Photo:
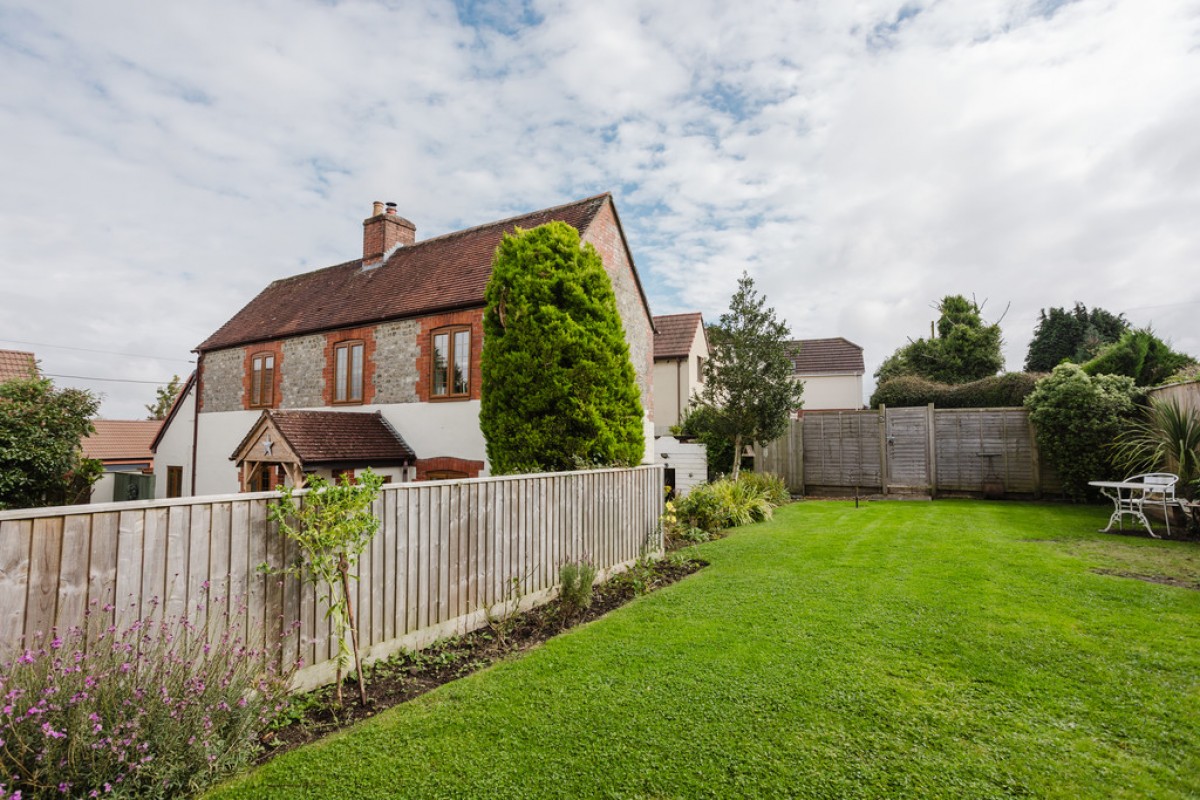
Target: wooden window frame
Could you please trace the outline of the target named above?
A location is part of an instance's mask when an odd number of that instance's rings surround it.
[[[249,408],[273,408],[275,403],[275,381],[277,366],[277,358],[276,353],[269,351],[262,351],[250,355],[250,372],[248,404]],[[271,367],[264,366],[269,358]]]
[[[183,467],[170,465],[167,468],[167,473],[166,498],[179,498],[183,496],[182,492],[183,482]]]
[[[433,330],[430,334],[430,401],[457,401],[471,399],[472,371],[472,325],[452,325]],[[453,391],[453,366],[458,355],[455,344],[456,335],[460,333],[467,333],[466,351],[466,378],[464,391],[459,392]],[[437,389],[437,340],[439,336],[447,336],[447,353],[446,392],[438,394]]]
[[[365,391],[367,367],[366,362],[366,342],[361,339],[348,339],[334,344],[332,351],[331,379],[332,383],[331,401],[333,405],[363,405],[365,401]],[[359,374],[358,397],[353,399],[353,358],[354,348],[359,348],[361,361]],[[346,372],[344,384],[338,380],[338,356],[341,351],[346,351]],[[343,389],[345,393],[344,399],[338,399],[338,394]]]

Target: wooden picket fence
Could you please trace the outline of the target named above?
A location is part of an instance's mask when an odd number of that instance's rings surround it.
[[[297,551],[268,519],[268,506],[277,496],[273,492],[222,496],[0,512],[0,661],[9,659],[34,634],[83,624],[85,618],[122,627],[138,619],[175,619],[185,615],[202,626],[212,598],[237,598],[245,608],[245,622],[259,643],[283,640],[283,661],[301,659],[306,666],[296,675],[298,689],[331,680],[338,645],[325,617],[326,608],[312,584],[262,572],[260,564],[278,568],[297,560]],[[355,585],[360,641],[370,659],[483,625],[488,609],[527,607],[552,597],[561,564],[588,559],[605,574],[662,549],[663,469],[658,466],[389,485],[374,505],[381,527],[359,562]]]

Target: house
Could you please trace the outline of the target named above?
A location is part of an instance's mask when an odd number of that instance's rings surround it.
[[[154,473],[156,477],[154,491],[156,499],[181,497],[191,493],[190,488],[193,474],[194,438],[196,430],[195,404],[197,372],[193,371],[182,386],[151,444],[154,461]]]
[[[92,487],[91,502],[108,502],[143,499],[150,499],[154,496],[153,459],[151,447],[162,425],[161,420],[115,420],[95,419],[93,423],[95,431],[81,441],[83,457],[100,460],[104,467],[104,474]]]
[[[40,374],[37,365],[35,355],[31,352],[0,349],[0,383],[15,379],[30,378],[37,378]]]
[[[174,469],[185,484],[183,494],[217,494],[269,488],[311,472],[331,478],[336,472],[370,467],[392,481],[481,476],[488,473],[484,439],[478,427],[484,296],[496,247],[504,233],[561,220],[573,226],[598,252],[611,279],[645,411],[646,462],[653,456],[653,326],[648,305],[611,194],[605,194],[417,242],[414,224],[398,215],[394,204],[377,203],[364,224],[362,257],[333,266],[273,282],[199,346],[194,386],[169,419],[157,444],[156,472]],[[333,425],[350,432],[359,449],[333,451],[307,441]],[[295,411],[324,412],[320,415],[293,415]]]
[[[863,408],[863,376],[865,372],[863,348],[841,337],[789,341],[789,353],[794,365],[794,377],[804,384],[803,410],[854,410]]]
[[[654,316],[653,320],[654,328],[654,381],[655,436],[664,436],[670,433],[670,428],[679,423],[694,393],[702,387],[704,363],[709,355],[707,335],[701,313],[692,313]]]

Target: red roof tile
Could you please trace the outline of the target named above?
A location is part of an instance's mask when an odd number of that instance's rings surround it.
[[[563,221],[584,232],[610,197],[607,193],[576,202],[448,234],[401,247],[382,266],[363,270],[360,259],[273,282],[196,349],[206,351],[257,341],[371,323],[441,310],[483,304],[484,290],[489,279],[494,253],[504,234],[520,227],[527,230],[552,221]]]
[[[38,373],[34,354],[30,352],[0,349],[0,382],[21,378],[37,377]]]
[[[363,464],[414,460],[416,455],[400,435],[383,417],[380,412],[300,411],[281,410],[270,410],[264,412],[303,464],[338,463],[359,463]],[[234,460],[250,438],[260,427],[256,424],[231,457]]]
[[[654,316],[653,321],[655,330],[654,345],[654,359],[675,359],[688,357],[698,329],[703,327],[702,315],[697,312],[670,315]]]
[[[801,375],[810,375],[826,373],[844,373],[864,374],[865,370],[863,355],[863,348],[841,337],[836,338],[801,340],[789,342],[790,355],[793,361],[795,373]]]
[[[162,424],[162,420],[111,420],[97,419],[92,421],[96,431],[81,441],[84,456],[104,461],[119,460],[141,460],[148,461],[152,459],[151,444],[156,437]]]

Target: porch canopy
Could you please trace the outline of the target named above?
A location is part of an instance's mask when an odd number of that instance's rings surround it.
[[[416,460],[415,454],[401,436],[379,412],[265,410],[230,457],[241,470],[241,487],[244,492],[251,487],[255,478],[263,468],[281,467],[292,484],[299,487],[305,484],[305,474],[317,468],[354,469],[366,467],[409,466]]]

